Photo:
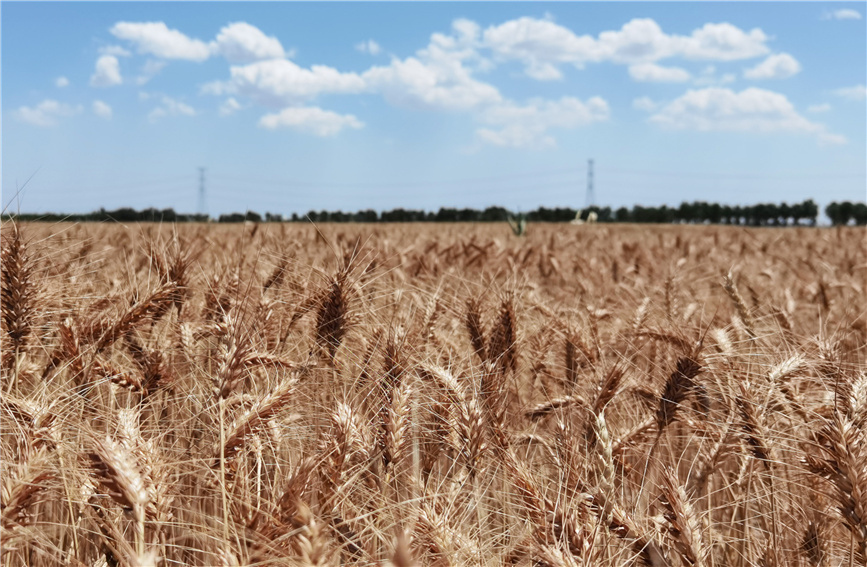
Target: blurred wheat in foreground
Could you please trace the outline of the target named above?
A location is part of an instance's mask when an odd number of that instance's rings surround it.
[[[334,225],[160,226],[5,224],[2,230],[2,566],[368,565],[423,566],[852,566],[867,565],[867,329],[865,322],[867,263],[864,229],[750,229],[703,226],[538,226],[520,239],[501,226]]]

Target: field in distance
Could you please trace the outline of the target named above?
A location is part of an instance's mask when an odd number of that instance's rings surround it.
[[[478,566],[676,565],[867,565],[867,255],[863,228],[747,228],[718,226],[530,224],[525,237],[514,236],[506,224],[288,224],[206,225],[5,223],[2,228],[2,440],[2,549],[6,564],[31,566],[312,565]]]

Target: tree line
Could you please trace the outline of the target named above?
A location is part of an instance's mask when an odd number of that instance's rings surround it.
[[[587,220],[591,212],[596,214],[596,222],[703,224],[723,224],[745,226],[773,226],[816,225],[819,212],[818,206],[811,198],[800,203],[792,204],[761,203],[749,206],[733,206],[701,201],[681,203],[679,207],[647,207],[638,205],[618,208],[592,206],[584,209],[540,207],[532,211],[516,214],[502,207],[493,206],[482,210],[467,208],[440,208],[437,212],[399,208],[381,212],[368,209],[352,213],[340,211],[311,211],[304,215],[293,214],[288,217],[268,212],[264,216],[254,212],[223,214],[215,219],[203,214],[180,214],[170,208],[161,210],[152,208],[137,211],[131,208],[121,208],[110,212],[103,209],[87,214],[6,214],[3,218],[16,218],[23,221],[49,221],[186,222],[217,222],[226,223],[249,222],[362,222],[366,223],[413,222],[505,222],[509,219],[519,217],[531,222],[569,222],[577,219]],[[833,225],[867,225],[867,203],[831,202],[825,209],[825,213]]]

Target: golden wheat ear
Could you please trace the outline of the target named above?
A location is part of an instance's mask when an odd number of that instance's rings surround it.
[[[332,364],[337,351],[341,344],[346,333],[349,323],[349,290],[350,286],[348,270],[341,270],[332,278],[318,299],[316,323],[316,343],[325,350]]]
[[[697,567],[703,567],[706,563],[708,549],[704,542],[700,520],[685,490],[678,481],[676,471],[670,467],[666,467],[663,472],[660,500],[665,511],[664,517],[668,524],[667,531],[674,548],[680,555],[684,563]]]
[[[481,299],[472,298],[467,300],[466,307],[466,312],[465,325],[468,332],[472,346],[477,356],[482,360],[486,359],[487,348],[484,329],[481,314]]]
[[[2,259],[0,263],[2,267],[2,286],[0,290],[3,330],[11,340],[13,349],[21,349],[31,333],[31,327],[35,311],[35,291],[32,279],[32,262],[27,253],[20,229],[17,223],[13,223],[11,238],[4,238],[5,246],[2,247]]]
[[[135,327],[157,315],[165,304],[172,302],[176,288],[175,283],[171,282],[158,288],[142,301],[138,301],[119,318],[107,328],[95,344],[95,349],[97,353],[101,352],[123,337]]]
[[[676,414],[679,408],[694,387],[694,379],[702,370],[701,366],[691,357],[682,357],[677,360],[676,368],[670,375],[660,396],[656,417],[658,436],[676,419]]]
[[[93,450],[88,455],[92,468],[97,479],[108,491],[109,496],[125,509],[131,511],[137,520],[143,521],[145,516],[145,510],[150,500],[147,488],[147,481],[134,454],[123,444],[106,437],[105,439],[94,441]]]
[[[2,492],[0,492],[0,513],[2,529],[6,532],[18,526],[27,524],[30,520],[29,509],[44,497],[49,488],[49,482],[56,477],[55,473],[46,469],[48,454],[47,450],[41,450],[17,466],[17,470],[4,471],[2,482]]]

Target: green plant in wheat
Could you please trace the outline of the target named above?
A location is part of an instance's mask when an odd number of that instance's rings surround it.
[[[512,214],[510,213],[507,219],[507,221],[514,234],[517,236],[525,236],[527,223],[526,216],[524,213]]]

